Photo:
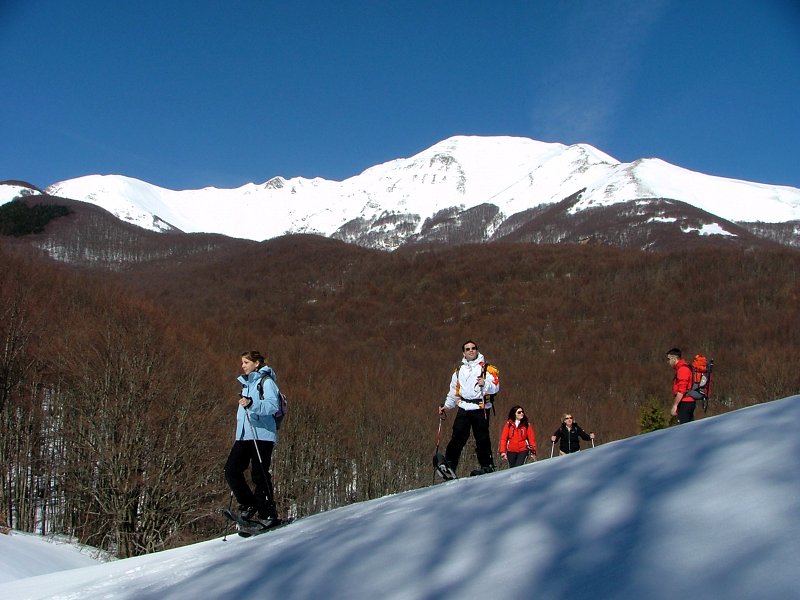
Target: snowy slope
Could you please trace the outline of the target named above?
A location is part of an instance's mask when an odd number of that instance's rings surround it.
[[[89,548],[80,548],[65,542],[21,532],[12,531],[9,535],[0,535],[0,583],[66,570],[79,568],[100,563],[99,552]]]
[[[34,191],[30,188],[16,184],[11,184],[5,183],[0,185],[0,205],[4,204],[13,200],[18,197],[34,193]]]
[[[315,179],[275,177],[263,184],[249,184],[236,189],[169,190],[119,175],[93,175],[54,184],[47,189],[49,194],[96,203],[124,220],[154,230],[164,229],[163,221],[185,232],[212,232],[260,241],[290,232],[313,232],[330,235],[355,218],[371,222],[385,214],[417,215],[415,231],[419,232],[424,220],[449,207],[467,209],[487,202],[498,206],[505,217],[547,203],[559,201],[586,187],[587,191],[574,210],[640,199],[663,197],[687,202],[728,220],[778,222],[800,219],[800,189],[739,181],[700,174],[652,158],[624,164],[585,143],[571,146],[515,137],[457,136],[439,143],[410,158],[402,158],[378,165],[342,182]]]
[[[606,205],[639,198],[662,198],[677,199],[733,222],[783,222],[800,218],[800,189],[783,186],[776,186],[705,175],[675,166],[659,159],[643,159],[607,170],[605,176],[597,179],[589,186],[581,201],[573,208],[573,212],[595,205]]]
[[[158,554],[0,584],[2,598],[222,599],[269,598],[547,598],[657,599],[795,598],[800,557],[800,438],[792,433],[794,423],[800,422],[800,395],[670,429],[603,445],[575,454],[471,479],[464,479],[358,504],[306,518],[280,530],[253,539],[221,538]]]

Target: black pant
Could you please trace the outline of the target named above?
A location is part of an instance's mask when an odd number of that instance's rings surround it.
[[[452,437],[445,451],[445,457],[453,470],[457,467],[462,450],[468,440],[471,429],[475,439],[477,459],[481,467],[493,466],[493,461],[489,431],[489,410],[473,410],[469,411],[459,408],[456,415],[453,426]]]
[[[239,504],[247,507],[256,506],[260,517],[265,518],[277,516],[276,512],[271,475],[269,471],[274,444],[272,441],[236,440],[231,450],[224,468],[225,477]],[[247,482],[243,472],[250,466],[252,479],[256,490],[253,492]],[[258,455],[255,449],[258,443]],[[261,465],[259,461],[259,453],[261,458]]]
[[[677,417],[679,424],[687,423],[694,420],[694,413],[696,405],[696,402],[692,401],[690,402],[682,401],[678,403]]]
[[[529,453],[527,450],[522,452],[512,452],[508,451],[506,454],[509,465],[509,468],[520,466],[524,464]]]

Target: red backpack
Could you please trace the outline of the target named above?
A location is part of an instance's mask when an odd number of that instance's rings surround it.
[[[696,401],[701,401],[704,412],[707,412],[708,400],[711,393],[711,381],[712,371],[714,363],[713,359],[708,360],[703,354],[697,354],[689,366],[692,372],[691,386],[686,394]]]

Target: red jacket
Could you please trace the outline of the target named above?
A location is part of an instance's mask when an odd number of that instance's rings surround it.
[[[691,389],[692,383],[692,371],[687,362],[683,359],[679,359],[675,366],[675,377],[673,381],[673,399],[677,393],[681,393],[682,395],[681,401],[684,402],[694,401],[694,399],[685,394]]]
[[[536,449],[535,434],[533,428],[530,424],[517,427],[514,420],[508,420],[505,424],[501,435],[499,448],[501,454],[507,452],[523,452],[530,449],[535,455]]]

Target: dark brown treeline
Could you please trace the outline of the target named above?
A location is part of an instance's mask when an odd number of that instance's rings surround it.
[[[714,357],[716,368],[710,415],[796,393],[800,385],[795,353],[800,345],[800,253],[789,250],[708,249],[667,253],[650,253],[590,245],[499,244],[407,249],[393,253],[371,251],[316,236],[290,236],[260,243],[210,236],[162,235],[149,241],[157,251],[146,260],[131,261],[114,270],[59,265],[43,257],[23,256],[21,241],[0,240],[2,363],[0,459],[12,468],[0,494],[15,528],[29,529],[42,505],[50,529],[74,533],[86,542],[130,556],[209,537],[220,530],[212,511],[228,501],[221,470],[233,434],[239,352],[255,348],[264,352],[292,403],[273,462],[280,511],[305,515],[348,503],[430,484],[437,411],[464,340],[471,337],[501,372],[502,390],[491,429],[495,446],[509,406],[522,403],[534,424],[538,440],[547,440],[567,410],[602,443],[636,434],[639,411],[653,397],[668,402],[671,375],[663,353],[672,346]],[[465,449],[465,469],[474,457]]]

